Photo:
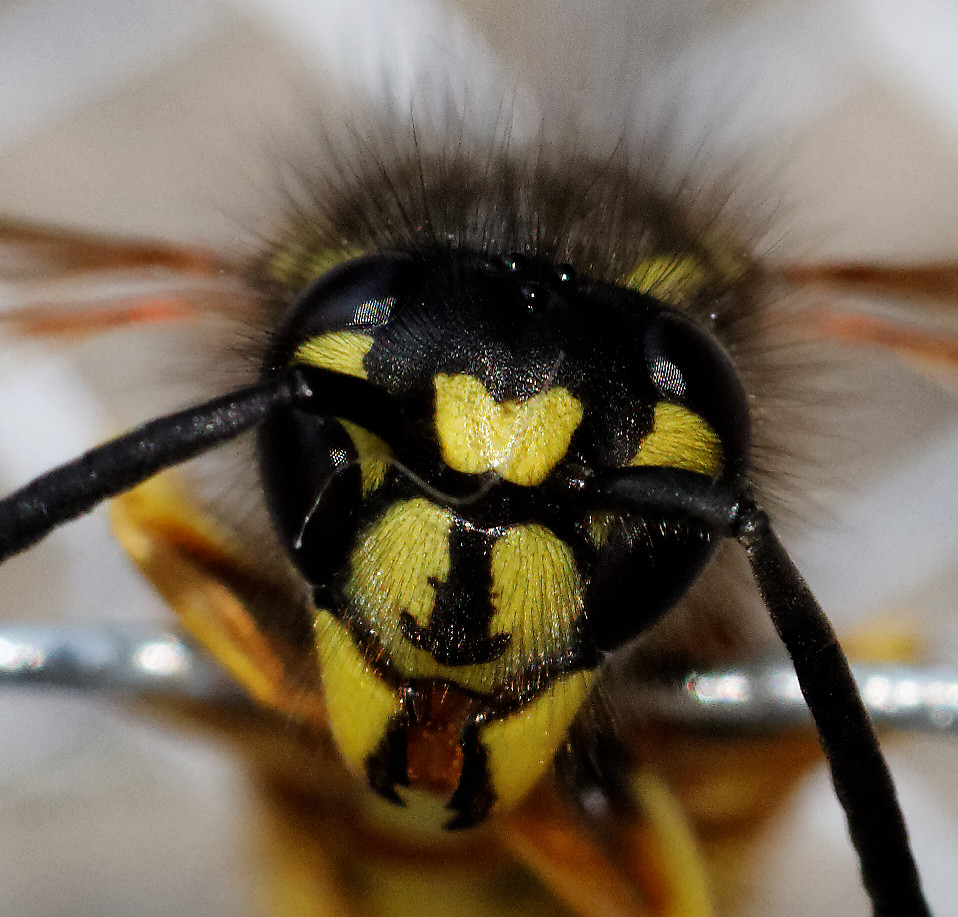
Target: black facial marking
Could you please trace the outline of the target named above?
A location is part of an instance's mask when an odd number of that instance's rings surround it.
[[[396,786],[408,786],[408,736],[406,723],[396,717],[390,721],[382,738],[373,753],[366,758],[365,765],[367,779],[370,787],[387,800],[398,805],[404,805],[396,790]]]
[[[491,569],[491,554],[495,536],[457,520],[451,527],[449,537],[450,571],[447,580],[442,582],[430,577],[430,583],[435,589],[435,600],[428,627],[421,627],[408,612],[401,612],[400,624],[404,638],[417,647],[430,652],[438,663],[454,666],[480,664],[492,661],[503,654],[511,641],[510,635],[503,633],[489,635],[489,627],[494,611],[491,601],[492,578]]]
[[[463,763],[459,785],[448,803],[448,808],[457,814],[446,826],[448,830],[455,830],[469,828],[484,821],[496,800],[488,767],[488,754],[479,739],[479,725],[473,721],[466,725],[461,735],[461,746],[463,754]]]

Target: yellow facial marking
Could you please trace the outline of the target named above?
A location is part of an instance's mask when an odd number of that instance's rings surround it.
[[[571,549],[546,528],[535,524],[516,526],[496,541],[492,551],[491,564],[493,586],[492,601],[495,612],[490,625],[491,632],[506,632],[513,638],[510,647],[518,667],[524,658],[530,663],[560,652],[567,647],[572,623],[582,614],[584,592]]]
[[[450,573],[449,535],[452,519],[451,513],[421,498],[396,503],[365,533],[352,557],[352,575],[346,589],[351,605],[376,632],[397,669],[410,677],[447,679],[478,693],[489,693],[501,683],[503,660],[482,665],[454,667],[438,663],[428,651],[415,647],[401,635],[400,614],[407,611],[420,626],[428,626],[435,601],[436,591],[431,581],[444,582]]]
[[[635,466],[664,466],[715,475],[721,471],[724,458],[719,436],[703,418],[684,407],[666,402],[659,402],[655,407],[653,430],[641,444],[636,454],[628,464]]]
[[[453,469],[472,474],[494,471],[505,480],[525,486],[536,486],[544,480],[567,451],[572,435],[584,416],[582,405],[569,391],[558,387],[538,394],[523,402],[509,401],[498,405],[479,380],[466,374],[451,375],[441,374],[435,377],[436,403],[436,428],[445,462]]]
[[[576,673],[557,681],[537,699],[509,717],[494,722],[482,730],[481,739],[488,753],[488,763],[492,785],[497,795],[497,805],[508,807],[520,799],[551,765],[555,753],[576,714],[586,699],[594,681],[595,673]]]
[[[400,698],[382,682],[356,648],[345,625],[335,619],[327,612],[321,610],[316,613],[315,636],[329,726],[338,747],[351,768],[362,775],[366,758],[375,750],[383,736],[389,719],[400,712]]]
[[[709,277],[708,272],[701,260],[694,256],[674,254],[653,256],[640,261],[625,282],[625,286],[636,291],[648,294],[663,302],[673,305],[681,305],[689,301],[708,283]]]
[[[363,379],[368,378],[363,362],[373,344],[373,338],[367,335],[351,332],[333,332],[315,337],[302,343],[295,352],[292,362],[296,364],[304,364]]]

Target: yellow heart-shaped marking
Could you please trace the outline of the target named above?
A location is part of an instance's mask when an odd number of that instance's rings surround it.
[[[572,436],[584,416],[582,405],[568,390],[558,387],[537,394],[525,401],[496,402],[477,378],[464,374],[440,374],[435,377],[436,405],[435,423],[444,461],[454,470],[475,474],[494,471],[505,480],[524,486],[535,486],[542,482],[566,453]]]

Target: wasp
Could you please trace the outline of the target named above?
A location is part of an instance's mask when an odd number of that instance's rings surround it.
[[[347,768],[387,803],[386,813],[437,818],[439,830],[478,830],[524,797],[557,753],[604,660],[669,611],[724,535],[743,536],[773,610],[781,597],[809,608],[802,584],[775,546],[751,493],[751,416],[734,319],[747,312],[763,283],[746,256],[683,232],[682,220],[650,218],[663,203],[621,165],[582,158],[571,169],[584,184],[568,184],[563,169],[544,160],[531,169],[509,154],[473,161],[419,151],[325,189],[322,221],[307,222],[268,250],[258,270],[257,294],[276,313],[257,352],[260,380],[156,422],[13,496],[3,509],[11,551],[24,547],[45,529],[147,475],[254,427],[271,532],[261,544],[280,547],[308,592],[306,616],[275,615],[270,589],[244,581],[227,536],[212,522],[203,542],[220,560],[220,576],[243,601],[258,636],[238,645],[257,673],[245,683],[259,699],[310,725],[312,705],[302,685],[319,684],[323,719]],[[603,184],[627,191],[617,243],[595,242],[588,228],[616,208],[602,193]],[[282,678],[255,688],[275,659],[294,679],[288,703]],[[624,620],[620,609],[646,594],[640,620]],[[185,544],[169,522],[167,544]],[[579,198],[581,187],[598,189],[593,200]]]

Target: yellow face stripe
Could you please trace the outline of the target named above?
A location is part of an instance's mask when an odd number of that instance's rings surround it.
[[[349,421],[339,419],[339,422],[348,434],[357,452],[361,474],[361,485],[363,498],[367,496],[381,486],[385,477],[391,455],[391,451],[384,441],[367,430]]]
[[[507,807],[518,801],[547,770],[572,721],[587,697],[595,678],[594,673],[576,673],[556,681],[539,697],[516,713],[492,723],[481,731],[481,740],[488,753],[488,763],[492,785],[497,795],[497,805]]]
[[[705,420],[695,413],[681,406],[661,401],[655,407],[653,430],[641,444],[636,454],[628,464],[635,466],[664,466],[715,475],[721,471],[724,458],[719,436]]]
[[[378,677],[355,646],[346,627],[325,611],[319,609],[315,623],[315,636],[329,727],[338,747],[349,766],[359,774],[363,774],[366,759],[376,748],[385,733],[389,719],[400,712],[400,699]]]
[[[421,498],[396,503],[366,532],[352,558],[352,574],[346,590],[352,605],[377,633],[393,663],[400,672],[415,678],[443,678],[480,693],[492,692],[502,681],[503,660],[482,665],[455,667],[439,664],[429,652],[414,646],[402,636],[399,622],[402,611],[409,612],[420,626],[428,626],[435,601],[435,586],[429,581],[444,582],[450,573],[449,536],[452,519],[451,513]]]
[[[363,361],[373,345],[373,338],[368,335],[353,332],[341,331],[317,336],[302,343],[295,352],[291,363],[296,364],[304,364],[363,379],[368,377]]]
[[[364,334],[342,331],[321,335],[303,342],[295,352],[292,360],[293,364],[304,364],[363,379],[367,378],[364,360],[373,344],[373,338]],[[358,453],[362,484],[362,495],[367,496],[381,485],[385,477],[391,452],[382,440],[360,426],[344,420],[340,420]]]
[[[525,486],[535,486],[542,482],[566,453],[572,436],[584,416],[582,405],[569,391],[558,387],[538,394],[523,402],[509,401],[498,405],[479,380],[466,374],[452,375],[440,374],[435,377],[436,403],[435,423],[445,463],[453,469],[473,475],[493,470],[505,480]]]

